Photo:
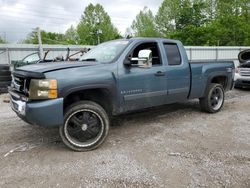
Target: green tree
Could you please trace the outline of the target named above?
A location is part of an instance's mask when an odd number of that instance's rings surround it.
[[[81,20],[77,27],[77,32],[79,36],[79,42],[82,44],[96,45],[98,42],[98,35],[100,38],[100,42],[102,42],[115,39],[120,38],[120,33],[119,35],[118,31],[111,22],[111,20],[109,16],[102,6],[100,4],[92,5],[94,4],[89,4],[85,9],[85,10],[81,18]]]
[[[157,28],[162,35],[162,36],[181,40],[186,45],[250,45],[250,11],[249,7],[250,3],[249,0],[170,0],[164,0],[156,16]]]
[[[250,26],[245,20],[243,16],[239,16],[229,15],[218,18],[214,21],[212,22],[206,27],[208,32],[207,32],[206,36],[207,40],[210,40],[209,45],[231,46],[246,46],[250,45]]]
[[[3,40],[0,36],[0,44],[5,44],[6,42],[7,41]]]
[[[176,21],[179,11],[179,6],[180,0],[164,0],[159,9],[155,19],[156,19],[156,23],[157,29],[163,37],[174,31],[176,27]]]
[[[146,7],[144,7],[144,10],[139,13],[136,17],[136,18],[133,22],[131,27],[133,30],[135,34],[135,36],[142,37],[156,37],[160,36],[159,32],[157,32],[155,21],[155,19],[151,11],[151,10]]]
[[[212,45],[246,45],[250,45],[250,30],[249,9],[250,11],[249,4],[249,0],[218,0],[217,3],[216,10],[216,14],[217,12],[215,19],[207,26],[213,28],[210,33],[213,40]]]
[[[207,15],[208,21],[214,20],[216,16],[217,2],[217,0],[205,0],[204,2],[206,6],[205,10],[204,11]]]
[[[206,7],[206,3],[202,0],[164,0],[160,7],[156,16],[156,20],[157,28],[162,35],[162,36],[169,37],[174,35],[172,34],[178,32],[179,36],[181,32],[185,27],[185,31],[188,28],[199,27],[203,25],[207,20],[206,12],[203,11]]]
[[[23,42],[23,43],[32,44],[38,44],[38,37],[36,32],[34,31],[30,33],[29,33],[26,38]]]
[[[78,44],[79,40],[79,38],[78,34],[76,30],[72,25],[65,33],[65,40],[66,40],[68,44]]]
[[[51,32],[47,32],[42,30],[41,33],[42,43],[45,44],[68,44],[66,40],[65,39],[65,38],[64,34],[57,33]],[[34,31],[29,34],[28,35],[25,41],[23,42],[33,44],[38,44],[38,36],[36,31]]]

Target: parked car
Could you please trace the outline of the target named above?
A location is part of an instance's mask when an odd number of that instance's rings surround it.
[[[79,55],[82,56],[82,55],[90,50],[89,48],[84,48],[80,50],[79,51],[72,54],[70,54],[70,50],[71,49],[67,48],[67,53],[65,57],[65,58],[62,56],[55,57],[54,59],[47,59],[47,56],[50,51],[51,50],[46,51],[43,58],[41,59],[39,56],[38,52],[32,53],[26,56],[21,60],[14,61],[11,61],[11,65],[12,65],[14,69],[18,67],[34,64],[43,63],[57,62],[66,61],[76,61],[77,59],[78,58],[74,56],[81,54]]]
[[[26,56],[21,60],[13,60],[11,61],[11,65],[15,68],[27,65],[35,64],[40,62],[40,58],[38,52],[34,52],[36,53],[32,53]]]
[[[187,56],[185,49],[180,41],[154,38],[133,38],[107,42],[99,45],[84,55],[78,62],[72,63],[67,62],[35,65],[20,67],[14,71],[14,79],[12,85],[9,90],[11,97],[11,104],[12,108],[20,118],[29,123],[41,126],[52,127],[59,127],[59,133],[64,143],[70,148],[76,151],[86,151],[94,149],[101,145],[104,141],[108,134],[111,121],[114,116],[147,108],[168,104],[186,101],[190,99],[198,98],[200,101],[201,110],[210,113],[215,113],[220,111],[224,103],[224,93],[232,88],[235,68],[233,61],[201,61],[189,62]]]
[[[235,84],[235,88],[250,88],[250,48],[249,50],[245,50],[239,53],[238,57],[240,64],[237,68],[236,70],[235,79],[234,77]]]
[[[12,78],[11,75],[10,66],[7,64],[0,64],[0,93],[4,93],[7,92],[7,87],[10,86]]]

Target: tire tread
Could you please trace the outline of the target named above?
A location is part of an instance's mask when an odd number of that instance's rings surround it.
[[[103,119],[105,126],[104,134],[103,135],[99,141],[92,146],[91,146],[84,148],[79,147],[75,146],[69,142],[64,133],[64,125],[63,125],[59,127],[59,132],[62,140],[65,145],[69,148],[75,151],[82,152],[93,150],[100,146],[104,141],[107,136],[108,135],[110,122],[108,114],[106,112],[103,107],[96,103],[92,101],[81,101],[74,103],[68,107],[65,111],[64,117],[64,121],[66,121],[66,118],[73,112],[82,108],[89,108],[92,110],[98,111],[99,114]]]
[[[209,102],[209,94],[213,88],[214,89],[216,87],[221,87],[223,91],[223,95],[224,93],[224,89],[222,85],[220,84],[215,83],[211,83],[208,87],[206,91],[205,97],[199,99],[200,107],[202,111],[210,113],[216,113],[221,110],[222,106],[223,108],[224,100],[224,96],[223,98],[223,102],[221,106],[218,110],[214,110],[210,107]]]

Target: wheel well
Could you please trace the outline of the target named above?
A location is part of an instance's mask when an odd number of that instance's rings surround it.
[[[88,89],[90,90],[85,90],[74,92],[70,94],[65,98],[64,99],[64,111],[65,111],[67,107],[74,103],[78,101],[87,100],[95,102],[102,106],[106,111],[109,115],[110,114],[113,112],[112,97],[112,96],[109,90],[107,89]]]
[[[225,76],[216,76],[218,77],[214,77],[211,81],[211,83],[217,83],[222,85],[224,89],[226,89],[227,81],[227,77]]]

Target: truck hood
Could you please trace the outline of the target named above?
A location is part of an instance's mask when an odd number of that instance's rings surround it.
[[[100,63],[94,62],[54,62],[52,63],[42,63],[26,66],[21,67],[16,69],[16,71],[34,72],[40,73],[44,73],[57,70],[72,68],[83,67],[89,66],[93,66],[98,64]]]
[[[56,62],[52,63],[42,63],[31,65],[20,67],[16,69],[13,73],[15,76],[31,78],[45,78],[45,77],[44,73],[59,70],[73,68],[81,67],[92,66],[100,64],[101,63],[93,62]]]

